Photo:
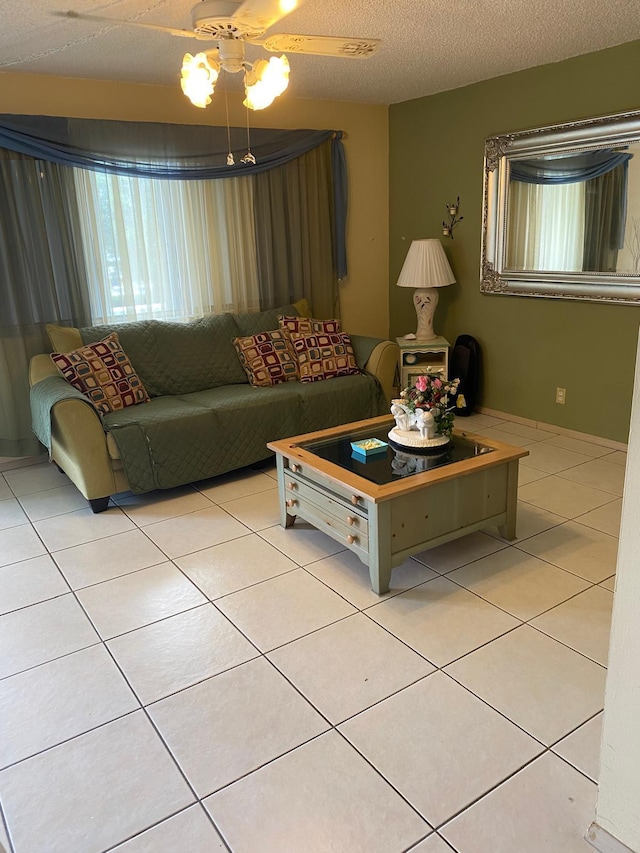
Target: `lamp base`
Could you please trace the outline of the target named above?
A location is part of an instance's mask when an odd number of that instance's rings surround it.
[[[439,299],[438,288],[418,288],[414,291],[413,300],[417,316],[417,321],[416,340],[422,342],[427,342],[435,340],[438,336],[434,331],[433,326],[433,320],[435,312]]]

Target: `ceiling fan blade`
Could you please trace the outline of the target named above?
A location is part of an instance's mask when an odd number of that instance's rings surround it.
[[[73,11],[73,9],[65,12],[52,12],[53,15],[66,18],[84,20],[107,24],[113,26],[132,26],[162,32],[181,37],[211,40],[211,38],[199,35],[190,30],[178,29],[131,20],[124,20]]]
[[[305,0],[245,0],[233,14],[233,20],[246,27],[249,32],[262,33],[302,4]]]
[[[257,42],[267,50],[277,52],[298,53],[351,58],[367,58],[375,52],[380,44],[380,40],[342,37],[283,34],[277,33]]]

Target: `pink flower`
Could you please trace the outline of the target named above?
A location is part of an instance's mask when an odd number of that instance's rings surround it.
[[[436,378],[434,381],[434,385],[438,388],[441,388],[443,383],[442,382],[440,379]]]
[[[416,389],[421,392],[425,392],[427,389],[427,380],[425,376],[419,376],[415,384]]]

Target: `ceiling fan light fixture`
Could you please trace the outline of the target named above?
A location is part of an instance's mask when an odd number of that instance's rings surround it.
[[[283,55],[279,57],[272,57],[268,60],[259,60],[254,64],[253,69],[246,72],[245,79],[245,89],[246,97],[243,104],[250,109],[259,110],[270,106],[274,99],[284,92],[288,86],[290,69],[287,57]]]
[[[186,52],[183,58],[183,63],[181,71],[181,89],[195,107],[204,108],[211,103],[211,99],[219,74],[219,64],[213,60],[209,60],[206,53],[199,53],[194,56]]]
[[[267,108],[287,87],[289,80],[289,64],[286,55],[256,62],[253,67],[245,61],[245,43],[259,46],[272,53],[283,51],[329,57],[366,58],[376,51],[380,43],[378,39],[275,33],[263,38],[269,29],[302,4],[305,0],[199,0],[191,11],[192,26],[190,30],[164,26],[131,19],[126,20],[74,11],[51,13],[55,15],[112,26],[125,25],[179,37],[193,38],[217,42],[217,48],[192,55],[188,53],[184,56],[181,77],[181,88],[195,107],[204,108],[209,104],[220,72],[243,73],[245,86],[245,106],[254,110]]]

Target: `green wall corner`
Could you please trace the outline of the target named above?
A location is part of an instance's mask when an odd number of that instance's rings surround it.
[[[392,337],[415,330],[416,319],[410,292],[394,287],[411,239],[440,236],[446,203],[460,196],[463,222],[455,228],[454,239],[441,238],[456,278],[456,284],[441,290],[435,329],[452,343],[459,334],[471,334],[479,340],[483,355],[480,405],[585,433],[627,442],[635,358],[640,320],[640,306],[482,294],[479,289],[482,212],[484,139],[493,135],[640,108],[640,40],[613,48],[390,106],[390,324]],[[567,388],[566,405],[555,404],[556,386]]]

